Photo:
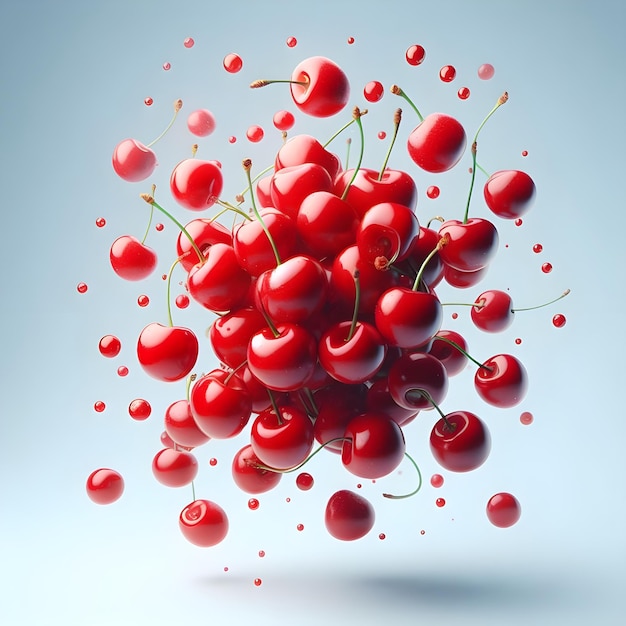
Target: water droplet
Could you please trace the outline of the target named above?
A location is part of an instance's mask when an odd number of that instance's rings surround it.
[[[538,243],[533,245],[533,252],[536,253],[541,253],[543,249],[543,248],[542,244]]]
[[[453,317],[451,318],[456,320],[458,317],[458,313],[454,312],[453,312],[451,316],[451,317]]]
[[[450,65],[446,65],[441,68],[439,73],[440,79],[444,82],[448,83],[453,81],[456,76],[456,69]]]
[[[171,69],[171,64],[168,62],[164,62],[162,66],[163,70],[168,71]]]
[[[423,530],[420,530],[420,534],[423,535],[425,535],[425,530],[421,529]]]
[[[94,410],[99,413],[103,412],[106,408],[105,402],[101,401],[96,401],[94,404]]]
[[[520,338],[516,338],[515,340],[515,344],[517,345],[521,345],[522,341],[522,339]]]
[[[295,117],[291,112],[284,110],[280,110],[275,113],[273,117],[273,123],[276,128],[281,131],[285,131],[290,130],[293,126],[295,122]]]
[[[134,399],[129,405],[128,411],[130,416],[134,419],[138,421],[142,421],[148,418],[151,414],[151,405],[147,400],[143,399]]]
[[[80,282],[82,283],[78,283],[77,287],[77,291],[82,294],[86,293],[88,291],[88,287],[86,283]]]
[[[534,419],[534,417],[532,413],[526,411],[521,413],[520,418],[520,422],[524,425],[529,425],[533,423]]]
[[[523,150],[521,153],[522,157],[524,157],[528,156],[528,152],[527,150]]]
[[[363,91],[364,97],[367,101],[372,103],[377,102],[381,100],[384,94],[384,88],[382,84],[378,81],[371,81],[366,84]]]
[[[541,268],[543,273],[549,273],[552,271],[553,267],[551,263],[546,262],[546,263],[543,264]]]
[[[386,537],[385,533],[380,533],[378,537],[379,537],[380,540],[384,540]]]
[[[350,46],[351,45],[355,42],[355,38],[351,36],[349,38],[348,36],[347,42]]]
[[[228,140],[229,142],[229,143],[233,144],[236,143],[237,139],[235,136],[230,136]]]
[[[460,99],[465,100],[469,98],[470,94],[470,89],[466,87],[462,87],[458,90],[457,94],[459,98]]]
[[[189,297],[185,294],[182,294],[178,295],[175,301],[176,305],[179,309],[184,309],[188,307],[190,302]]]
[[[228,572],[229,570],[228,566],[224,566],[223,570],[224,572]]]
[[[431,477],[430,482],[432,486],[436,488],[440,488],[444,483],[444,478],[442,475],[438,474],[433,474]]]
[[[291,501],[291,498],[289,497],[288,497],[284,500],[288,503],[292,502]]]
[[[223,64],[225,70],[230,73],[237,73],[242,69],[243,65],[243,60],[239,55],[234,53],[230,53],[224,57]]]
[[[263,128],[257,125],[252,125],[247,129],[246,133],[247,139],[251,142],[256,143],[262,140],[264,136]]]
[[[408,64],[414,66],[420,65],[424,61],[425,57],[425,49],[420,45],[412,45],[406,50],[405,57]]]
[[[300,532],[304,530],[304,525],[301,523],[299,523],[296,528]]]
[[[314,479],[312,475],[308,473],[304,472],[298,475],[296,479],[296,485],[300,490],[307,491],[313,487],[314,483]]]
[[[106,225],[106,221],[105,218],[101,217],[100,217],[98,218],[97,218],[95,223],[98,228],[102,228]]]
[[[211,458],[209,461],[209,465],[214,467],[215,466],[217,465],[218,461],[216,458]]]
[[[127,367],[123,365],[121,366],[119,366],[117,370],[117,374],[121,377],[124,377],[128,375],[129,371],[128,367]]]
[[[297,41],[296,37],[291,36],[289,37],[288,37],[286,41],[286,45],[291,48],[295,47],[297,45]]]
[[[385,131],[379,131],[377,134],[377,136],[380,140],[384,140],[385,139],[387,135]]]
[[[427,192],[427,197],[431,199],[434,199],[440,196],[440,188],[437,186],[433,185],[428,187]]]
[[[521,218],[517,218],[514,223],[516,224],[514,225],[518,227],[521,226],[523,224],[523,220]]]
[[[255,498],[250,498],[248,502],[248,508],[251,510],[257,510],[259,507],[259,501]]]
[[[494,67],[490,64],[482,64],[478,69],[478,77],[482,80],[487,80],[491,79],[494,75],[495,71]]]
[[[148,306],[149,302],[149,297],[146,295],[140,295],[137,300],[138,305],[143,308],[144,307]]]
[[[121,344],[120,340],[116,337],[112,335],[106,335],[101,338],[99,345],[99,350],[103,357],[112,358],[118,355],[121,349]]]
[[[188,37],[184,40],[183,44],[185,48],[189,48],[188,49],[193,47],[195,43],[194,39],[190,37]]]
[[[362,484],[360,483],[359,483],[355,486],[359,489],[363,488],[362,487]]]
[[[164,225],[161,223],[157,223],[155,226],[155,230],[159,232],[162,232],[164,229]]]
[[[505,244],[505,248],[509,248],[509,244],[507,244],[509,243]]]
[[[566,317],[562,314],[555,314],[553,318],[552,322],[555,327],[559,328],[563,327],[566,323]]]
[[[261,578],[255,578],[254,581],[254,585],[257,586],[257,587],[262,585],[262,581]]]
[[[435,503],[437,507],[444,507],[446,503],[445,499],[441,498],[437,498]]]
[[[265,557],[265,553],[266,554],[264,550],[259,550],[258,555],[261,558]]]
[[[144,104],[147,106],[151,106],[153,103],[153,98],[151,97],[146,97],[144,100]]]
[[[165,274],[163,274],[161,278],[162,278],[163,281],[166,281],[167,279],[167,275]]]

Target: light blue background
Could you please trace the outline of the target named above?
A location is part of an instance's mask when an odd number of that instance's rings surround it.
[[[211,2],[12,2],[0,7],[2,192],[3,346],[0,406],[0,622],[7,625],[244,624],[383,623],[448,624],[618,624],[626,569],[623,388],[623,220],[625,11],[620,1],[476,2]],[[353,87],[351,104],[365,105],[360,91],[368,80],[402,84],[426,112],[442,109],[460,118],[471,133],[505,88],[512,97],[480,135],[479,159],[487,170],[518,168],[531,172],[538,186],[538,201],[521,229],[500,221],[501,250],[481,288],[509,288],[519,307],[546,301],[570,286],[573,294],[553,308],[518,315],[511,330],[494,337],[472,331],[465,310],[451,327],[466,332],[472,350],[484,358],[503,349],[517,353],[529,369],[532,387],[522,406],[502,412],[485,407],[472,393],[470,369],[452,382],[445,408],[476,410],[489,423],[495,445],[488,463],[471,475],[449,476],[441,491],[426,486],[413,500],[389,503],[379,493],[405,490],[414,480],[410,469],[361,490],[377,505],[377,523],[371,535],[351,545],[328,538],[322,523],[323,504],[333,491],[357,483],[327,454],[310,463],[317,483],[311,493],[298,492],[290,476],[252,512],[230,480],[229,458],[245,441],[217,442],[199,450],[198,496],[216,500],[229,511],[231,531],[224,543],[210,550],[195,549],[178,534],[177,513],[190,499],[190,490],[168,490],[153,481],[149,464],[158,447],[163,410],[184,395],[184,385],[164,386],[144,377],[133,354],[134,341],[145,323],[166,320],[161,276],[171,264],[173,225],[148,236],[161,258],[157,275],[140,285],[120,282],[108,266],[108,247],[121,233],[142,236],[149,210],[138,197],[150,184],[127,185],[115,177],[109,162],[114,145],[128,135],[149,142],[166,123],[176,97],[186,103],[173,131],[157,146],[160,164],[154,178],[159,199],[185,221],[195,217],[175,208],[166,191],[169,171],[195,141],[184,126],[185,114],[203,106],[215,112],[218,129],[200,142],[200,156],[223,160],[227,198],[246,186],[238,164],[246,156],[263,168],[281,143],[270,122],[274,110],[292,107],[286,90],[276,86],[252,93],[246,86],[254,78],[287,76],[297,62],[316,53],[332,57],[348,71]],[[377,130],[390,130],[392,110],[402,105],[406,115],[390,167],[411,169],[420,190],[419,216],[460,217],[467,190],[466,164],[438,178],[417,172],[400,148],[415,120],[407,106],[387,93],[364,120],[368,134],[365,165],[380,164],[388,143],[375,139]],[[84,483],[91,470],[103,466],[116,467],[126,478],[125,496],[111,507],[96,507],[85,496]],[[507,531],[493,528],[483,515],[487,497],[500,490],[515,492],[524,507],[521,522]],[[426,447],[433,414],[426,414],[406,429],[407,444],[428,478],[437,468]],[[347,117],[321,121],[299,118],[293,132],[310,132],[325,140]],[[96,342],[107,332],[122,338],[123,352],[114,362],[99,357]],[[174,313],[176,323],[203,331],[213,318],[194,307]],[[125,410],[135,396],[150,399],[154,415],[143,424],[131,421]],[[427,48],[426,63],[415,69],[404,63],[404,50],[415,42]],[[242,73],[231,77],[220,68],[222,57],[236,51],[245,59]],[[266,129],[266,139],[252,146],[244,138],[245,128],[258,123]],[[455,64],[458,78],[448,86],[437,80],[438,68]],[[497,68],[492,81],[478,81],[476,69],[487,61]],[[549,324],[554,312],[565,312],[568,324],[558,331]],[[430,202],[423,193],[429,184],[441,185],[442,197]],[[519,425],[521,410],[535,413],[533,426]],[[135,303],[140,293],[149,294],[152,304],[141,310]],[[204,342],[200,369],[214,367]],[[463,84],[473,91],[465,103],[454,95]],[[96,399],[108,403],[104,414],[92,411]],[[543,260],[555,265],[550,276],[539,271]],[[90,286],[83,297],[74,289],[81,280]],[[131,369],[126,379],[115,374],[122,363]],[[291,34],[300,42],[291,50],[284,43]],[[473,204],[476,215],[484,211],[478,193]],[[433,505],[438,495],[449,501],[442,510]],[[93,225],[99,215],[108,219],[104,230]],[[189,51],[181,43],[190,35],[197,41]],[[545,246],[540,256],[530,250],[537,241]],[[459,295],[441,288],[442,300]]]

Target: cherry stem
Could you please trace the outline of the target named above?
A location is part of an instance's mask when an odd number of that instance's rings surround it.
[[[142,246],[145,242],[149,233],[151,227],[154,214],[154,208],[155,207],[151,206],[151,209],[148,223],[143,237],[141,241]],[[154,196],[156,189],[156,185],[152,184],[152,196]]]
[[[264,169],[260,172],[251,180],[252,185],[265,175],[265,174],[274,169],[274,163]],[[251,185],[248,185],[245,190],[244,190],[237,196],[242,198],[241,202],[243,202],[243,199],[249,190],[252,195],[252,189]],[[286,139],[286,134],[285,137]]]
[[[397,137],[398,132],[401,120],[402,111],[399,107],[395,112],[393,120],[394,124],[394,130],[391,142],[390,144],[384,161],[378,176],[378,181],[381,181]]]
[[[352,119],[343,126],[330,137],[323,145],[324,149],[338,136],[345,130],[350,126],[358,120],[353,115]],[[369,110],[365,109],[359,112],[361,117],[367,114]],[[351,144],[351,140],[347,140],[350,142]]]
[[[175,217],[157,203],[152,195],[144,193],[139,195],[144,201],[156,208],[173,221],[183,234],[187,237],[198,257],[200,263],[204,263],[206,260],[196,243],[187,230]]]
[[[341,200],[345,200],[347,196],[349,190],[357,175],[362,163],[364,151],[364,133],[362,124],[361,119],[362,113],[358,107],[354,107],[353,112],[353,117],[356,122],[359,129],[360,137],[360,150],[358,162],[351,179],[347,185],[341,197]]]
[[[232,369],[224,380],[224,385],[228,385],[228,384],[233,377],[237,372],[238,371],[248,363],[247,359],[246,359],[236,367]]]
[[[394,84],[389,91],[395,95],[397,95],[405,99],[408,103],[413,109],[416,113],[421,123],[425,119],[416,106],[400,87]]]
[[[173,322],[171,308],[171,280],[174,269],[181,259],[179,256],[174,262],[171,266],[168,273],[166,294],[167,300],[168,321],[171,328],[173,326]]]
[[[281,414],[274,395],[270,389],[266,388],[273,410],[276,414],[278,425],[282,425],[283,421],[281,417]]]
[[[433,407],[437,411],[444,422],[447,428],[452,431],[454,430],[455,426],[448,421],[446,416],[432,397],[429,392],[423,389],[418,389],[422,395]]]
[[[355,285],[355,301],[352,320],[348,335],[345,340],[345,342],[349,342],[352,338],[356,329],[358,321],[358,314],[360,303],[361,292],[360,285],[360,274],[359,270],[355,270],[353,276],[354,281]]]
[[[347,171],[349,163],[352,141],[349,137],[346,141],[347,146],[346,153],[346,158],[345,167]]]
[[[231,211],[243,217],[248,221],[252,221],[252,219],[246,212],[235,206],[229,203],[224,201],[218,200],[217,203],[218,205],[223,207],[223,209],[209,221],[213,221],[217,219],[223,214],[228,211]]]
[[[168,125],[161,134],[146,146],[149,148],[159,141],[169,130],[172,126],[177,116],[183,105],[182,99],[179,99],[174,102],[174,114],[171,120]]]
[[[191,384],[195,381],[197,377],[195,373],[188,376],[186,383],[186,399],[188,403],[190,400],[190,394]]]
[[[321,445],[315,450],[303,461],[299,464],[289,469],[281,469],[275,468],[259,463],[249,463],[258,469],[282,474],[291,473],[300,469],[301,468],[323,449],[331,444],[336,442],[349,440],[349,438],[342,437],[338,437],[330,440]]]
[[[499,107],[508,101],[508,93],[504,92],[503,94],[498,100],[496,104],[486,116],[479,126],[474,136],[471,148],[472,158],[472,166],[471,179],[463,222],[465,224],[468,220],[470,204],[474,185],[477,166],[476,156],[477,152],[477,139],[480,132],[486,123]]]
[[[405,455],[413,465],[417,472],[418,476],[418,485],[414,490],[409,493],[401,495],[395,495],[387,493],[382,493],[383,497],[390,499],[403,499],[411,497],[415,495],[419,492],[421,488],[423,483],[422,476],[421,472],[417,464],[413,458],[409,454],[405,452]]]
[[[491,372],[494,369],[481,363],[474,358],[465,350],[457,343],[447,338],[436,335],[433,338],[433,340],[439,340],[444,342],[452,346],[464,355],[471,361],[479,367]]]
[[[440,238],[437,244],[434,249],[430,252],[424,260],[416,276],[414,283],[412,287],[412,291],[417,291],[418,288],[427,265],[432,258],[449,242],[449,236],[447,233],[442,237]]]
[[[254,89],[263,87],[272,84],[295,84],[303,86],[309,86],[309,80],[303,81],[296,81],[287,79],[283,79],[269,80],[262,79],[253,81],[249,87]]]
[[[490,174],[478,163],[476,163],[476,168],[479,169],[488,179],[490,176]]]
[[[270,244],[276,260],[277,266],[281,264],[280,256],[274,241],[268,229],[257,208],[253,192],[251,194],[251,200],[253,212],[260,223],[267,237]],[[252,189],[252,184],[250,171],[252,166],[252,162],[251,159],[244,159],[242,164],[247,177],[249,189]]]
[[[511,312],[527,311],[542,308],[550,305],[562,299],[568,295],[571,291],[570,289],[566,289],[561,295],[549,302],[539,305],[531,307],[511,309]]]
[[[192,492],[192,496],[194,502],[196,500],[195,487],[193,479],[191,482]]]
[[[434,221],[438,221],[438,222],[442,223],[445,221],[443,217],[441,216],[435,216],[431,218],[430,219],[427,223],[427,228],[430,228],[431,223]]]

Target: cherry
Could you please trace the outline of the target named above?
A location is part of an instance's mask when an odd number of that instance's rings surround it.
[[[152,471],[157,481],[166,486],[171,487],[182,487],[188,485],[196,478],[198,471],[198,464],[194,455],[187,451],[168,448],[164,448],[155,455],[152,464]]]
[[[490,450],[490,436],[486,426],[475,414],[468,411],[455,411],[438,420],[430,433],[430,446],[433,456],[440,465],[449,471],[460,472],[472,471],[482,465],[488,457]]]
[[[408,260],[409,266],[416,274],[419,270],[429,254],[437,247],[440,239],[438,232],[428,227],[420,226],[417,241],[412,248]],[[422,275],[422,281],[432,289],[441,281],[444,275],[444,267],[438,252],[428,260]]]
[[[370,532],[374,525],[375,519],[375,512],[373,507],[367,499],[349,490],[341,490],[334,493],[328,500],[325,511],[325,525],[328,531],[334,538],[344,541],[352,541],[360,539]]]
[[[102,468],[94,471],[90,474],[86,482],[86,488],[88,497],[94,502],[98,504],[105,505],[110,504],[116,501],[122,496],[124,489],[124,481],[121,475],[117,471],[106,468]]]
[[[443,223],[439,231],[440,237],[448,236],[448,242],[438,253],[445,264],[457,270],[464,272],[472,272],[485,268],[496,254],[499,240],[497,230],[491,222],[482,218],[470,218],[464,222],[457,220],[449,220]]]
[[[463,155],[467,143],[465,129],[456,119],[448,115],[440,113],[434,113],[425,117],[415,129],[410,133],[407,144],[408,153],[412,160],[422,169],[431,173],[441,173],[449,170],[457,164]]]
[[[266,326],[265,317],[255,308],[242,308],[231,312],[217,318],[210,327],[208,335],[214,352],[221,362],[232,368],[236,368],[247,359],[247,345],[252,335]]]
[[[179,527],[184,537],[191,543],[200,547],[211,547],[218,544],[226,537],[229,527],[228,517],[223,509],[215,503],[204,499],[199,499],[188,504],[181,512],[179,518]]]
[[[252,446],[249,444],[239,450],[234,456],[231,468],[233,479],[236,485],[243,491],[250,494],[257,494],[266,492],[277,486],[281,479],[283,474],[279,472],[275,472],[260,466],[264,465],[256,455],[253,450]]]
[[[205,161],[193,158],[189,158],[178,163],[172,172],[170,179],[170,189],[174,198],[181,206],[194,211],[202,211],[214,205],[218,200],[223,188],[223,179],[220,167],[215,161]]]
[[[120,277],[126,280],[133,281],[139,281],[149,276],[156,268],[158,259],[156,253],[150,248],[131,235],[124,235],[115,240],[111,246],[109,255],[111,265],[115,273]]]
[[[486,507],[486,513],[489,520],[493,525],[503,529],[514,525],[521,518],[521,506],[518,500],[512,494],[505,492],[494,494],[489,500]]]
[[[217,243],[233,245],[233,236],[230,230],[215,220],[199,219],[195,219],[185,225],[185,229],[201,252],[205,254],[209,247]],[[199,261],[198,256],[187,236],[181,231],[177,237],[176,250],[182,266],[188,273]]]
[[[188,400],[178,400],[168,406],[165,412],[164,423],[166,433],[174,443],[180,446],[192,448],[200,446],[209,441],[210,438],[199,429],[192,414],[190,405]]]
[[[486,204],[495,215],[507,219],[516,219],[521,217],[529,211],[532,205],[536,190],[534,182],[527,173],[517,170],[504,170],[493,173],[484,185],[484,196]]]
[[[129,182],[138,182],[146,179],[152,174],[157,164],[157,159],[155,153],[148,147],[135,139],[129,138],[118,143],[114,150],[112,158],[112,165],[117,175]]]
[[[462,271],[445,264],[443,266],[443,277],[448,284],[459,289],[464,289],[472,287],[476,285],[482,281],[488,269],[488,266],[472,271]]]
[[[277,412],[273,407],[261,412],[253,422],[250,435],[252,449],[263,464],[275,469],[284,470],[297,466],[305,460],[311,451],[314,442],[313,423],[309,417],[302,411],[293,406],[279,406]]]
[[[384,413],[366,412],[351,419],[344,434],[341,456],[344,467],[354,475],[364,478],[375,479],[388,475],[399,465],[405,454],[405,441],[403,433],[399,425],[390,417]]]
[[[139,336],[137,346],[137,356],[140,364],[146,373],[155,378],[164,382],[173,382],[181,379],[188,375],[195,365],[198,356],[199,346],[198,341],[194,333],[187,328],[171,326],[167,327],[157,323],[151,323],[142,330]]]
[[[480,397],[488,403],[496,407],[509,408],[517,405],[524,399],[528,385],[528,378],[526,370],[522,363],[515,356],[508,354],[498,354],[485,361],[482,366],[477,369],[474,379],[474,386]]]
[[[367,391],[366,402],[367,411],[380,412],[387,414],[402,427],[411,422],[417,415],[419,411],[412,409],[408,409],[397,404],[390,393],[389,384],[387,378],[380,378],[371,384]]]
[[[512,298],[505,292],[497,290],[490,290],[482,293],[475,300],[476,304],[471,309],[471,318],[474,324],[483,331],[490,332],[500,332],[505,330],[513,323],[514,312],[512,308]]]
[[[449,330],[440,330],[435,336],[428,353],[437,358],[442,364],[445,367],[448,377],[456,375],[464,370],[468,360],[463,351],[467,351],[467,344],[464,338],[460,334],[455,331]],[[454,345],[448,342],[453,342]]]
[[[287,167],[291,167],[307,163],[321,165],[333,179],[337,176],[341,168],[341,164],[337,156],[325,148],[315,137],[305,134],[299,134],[291,138],[281,146],[276,155],[274,164],[276,172]]]

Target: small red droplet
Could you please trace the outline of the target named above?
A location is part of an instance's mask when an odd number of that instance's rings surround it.
[[[542,265],[542,272],[547,274],[551,272],[553,268],[552,264],[551,264],[547,262]]]
[[[117,370],[117,374],[121,377],[124,377],[128,375],[129,371],[128,367],[121,365],[123,366],[119,366]]]
[[[161,278],[162,278],[163,281],[167,280],[167,275],[165,274],[163,274]]]
[[[82,283],[82,282],[77,284],[77,291],[82,294],[86,293],[88,291],[88,287],[86,283]]]
[[[259,578],[255,578],[254,581],[254,585],[257,586],[257,587],[262,585],[262,580]]]
[[[308,473],[304,472],[298,475],[296,479],[296,485],[300,490],[307,491],[313,487],[314,483],[314,479],[312,475]]]
[[[566,323],[566,317],[562,314],[555,314],[552,321],[555,327],[559,328],[563,327]]]
[[[286,41],[286,45],[291,48],[295,47],[297,45],[297,41],[296,37],[290,36],[292,37],[288,37]]]
[[[143,308],[149,305],[149,297],[146,295],[140,295],[137,300],[138,305]]]
[[[101,217],[100,217],[96,219],[96,225],[98,228],[102,228],[106,225],[106,221],[105,218]]]
[[[386,537],[385,533],[380,533],[379,535],[379,539],[382,540],[384,540]]]
[[[156,231],[160,232],[164,230],[164,225],[161,223],[157,223],[155,226]]]
[[[428,198],[433,199],[439,197],[440,193],[440,189],[438,186],[432,185],[433,186],[429,186],[427,190],[427,194]]]
[[[99,345],[99,350],[103,357],[112,358],[118,355],[121,349],[121,344],[120,340],[116,337],[112,335],[106,335],[101,338]]]
[[[164,62],[162,66],[163,70],[168,71],[171,69],[171,64],[168,62]]]
[[[532,413],[526,411],[521,413],[520,418],[520,422],[524,425],[529,425],[533,423],[534,419],[534,417]]]
[[[486,513],[489,520],[493,525],[502,528],[507,528],[517,523],[521,515],[521,507],[519,502],[512,494],[503,492],[493,495],[489,500],[486,507]]]
[[[359,483],[355,486],[359,489],[363,488],[362,487],[362,484],[360,483]]]
[[[251,142],[256,143],[262,140],[264,136],[263,128],[257,125],[253,125],[248,128],[246,132],[247,139]]]
[[[259,507],[259,501],[255,498],[250,498],[248,502],[248,506],[250,510],[257,510]]]
[[[518,227],[521,226],[523,224],[523,220],[521,218],[517,218],[514,223],[516,224],[514,225]]]
[[[523,150],[521,153],[522,156],[524,157],[528,156],[528,152],[527,150]]]
[[[184,309],[188,307],[190,302],[189,297],[185,294],[181,294],[179,295],[178,295],[175,301],[176,302],[176,306],[180,309]]]
[[[481,80],[487,80],[491,79],[494,75],[495,71],[494,67],[490,64],[482,64],[478,69],[478,75]]]
[[[468,99],[470,95],[470,89],[466,87],[462,87],[458,90],[457,94],[459,98],[459,99],[464,100]]]
[[[365,86],[363,92],[364,97],[367,101],[372,103],[377,102],[381,100],[384,94],[384,88],[382,84],[378,81],[369,81]]]
[[[237,139],[235,136],[230,136],[228,140],[229,142],[229,143],[233,144],[236,143]]]
[[[407,63],[413,66],[420,65],[424,61],[425,57],[425,49],[420,45],[412,45],[406,50],[405,56]]]
[[[456,320],[458,317],[458,313],[454,312],[455,313],[452,313],[451,317]]]
[[[347,42],[350,46],[351,45],[355,42],[355,38],[351,36],[349,38],[348,36]]]
[[[285,501],[288,503],[292,502],[291,501],[291,498],[289,497],[287,497]]]
[[[96,401],[94,404],[94,410],[99,413],[103,412],[106,408],[105,402],[101,401]]]
[[[183,44],[185,48],[189,48],[188,49],[193,47],[195,43],[194,39],[190,37],[188,37],[184,40]]]
[[[516,338],[515,340],[515,344],[520,345],[522,343],[522,339],[520,338]]]
[[[304,525],[301,523],[299,523],[296,528],[300,532],[304,530]]]
[[[377,135],[379,139],[384,140],[386,137],[387,136],[385,131],[379,131]]]
[[[537,253],[541,253],[543,249],[543,248],[542,244],[538,243],[533,245],[533,252]]]
[[[441,68],[439,73],[440,79],[444,82],[452,82],[456,76],[456,69],[450,65],[446,65]]]
[[[435,503],[437,507],[444,507],[446,503],[445,499],[441,498],[438,498]]]
[[[219,461],[215,458],[211,458],[209,461],[210,466],[216,466],[218,462]]]
[[[147,106],[151,106],[153,103],[153,98],[150,97],[146,97],[144,100],[144,104]]]
[[[265,557],[265,551],[263,550],[259,550],[258,555],[261,558]]]
[[[432,486],[436,488],[440,488],[444,483],[444,477],[439,474],[433,474],[431,477],[430,481]]]
[[[228,572],[229,570],[228,566],[224,566],[223,570],[224,572]]]
[[[277,129],[282,131],[286,131],[291,129],[295,123],[295,119],[294,115],[290,112],[285,110],[280,110],[274,114],[273,119],[273,124]]]
[[[421,535],[425,535],[425,530],[422,529],[420,532]]]
[[[224,69],[230,73],[237,73],[242,69],[243,65],[243,60],[239,55],[234,53],[230,53],[224,57],[223,64]]]
[[[143,399],[135,399],[130,403],[128,411],[130,416],[134,419],[138,421],[142,421],[147,419],[151,414],[151,405],[147,400]]]

